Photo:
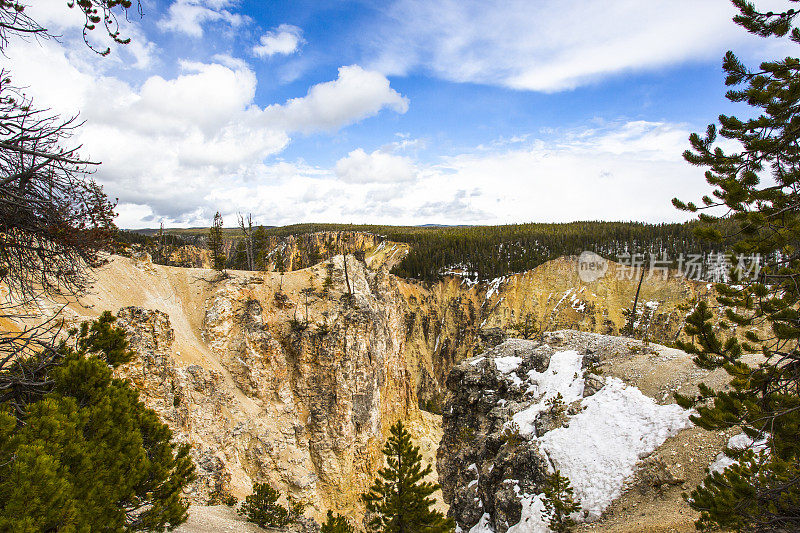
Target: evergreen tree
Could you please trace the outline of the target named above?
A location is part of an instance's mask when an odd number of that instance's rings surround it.
[[[369,522],[370,529],[384,533],[436,533],[453,531],[453,520],[444,517],[441,512],[429,509],[436,501],[429,496],[439,489],[439,485],[421,480],[433,470],[429,464],[423,468],[419,447],[413,445],[410,435],[399,420],[390,430],[390,436],[383,449],[383,453],[386,457],[386,467],[379,470],[379,476],[367,493],[361,496],[368,511],[375,514]]]
[[[527,339],[533,339],[536,335],[538,331],[537,328],[537,322],[535,316],[529,312],[525,314],[524,318],[516,322],[509,324],[508,328],[514,331],[520,338]]]
[[[712,197],[703,197],[703,206],[672,200],[676,207],[693,212],[719,207],[727,211],[736,231],[723,231],[714,215],[703,213],[699,218],[707,224],[698,231],[699,236],[729,247],[731,264],[738,267],[737,254],[760,254],[763,261],[760,271],[745,272],[731,268],[731,285],[717,284],[718,302],[725,317],[720,330],[712,328],[713,311],[702,301],[687,320],[686,333],[693,336],[697,343],[681,343],[681,348],[695,355],[695,363],[706,370],[724,368],[732,379],[728,390],[715,390],[702,385],[698,397],[675,396],[681,405],[698,409],[692,421],[709,430],[725,430],[739,426],[751,439],[767,439],[765,452],[727,450],[735,463],[723,472],[710,474],[691,494],[689,505],[700,512],[699,529],[719,527],[748,531],[800,531],[800,343],[800,287],[800,127],[800,60],[792,57],[763,63],[753,72],[746,67],[729,51],[723,61],[727,85],[734,87],[726,95],[730,101],[747,103],[756,111],[747,119],[721,115],[719,136],[736,141],[741,151],[726,153],[716,142],[718,129],[710,124],[704,136],[693,134],[684,157],[690,163],[707,168],[705,178],[715,189]],[[786,37],[800,45],[800,31],[793,26],[798,12],[793,9],[783,12],[761,12],[745,0],[733,0],[739,11],[734,21],[752,33],[765,37]],[[745,353],[762,353],[764,362],[748,365],[741,356]],[[726,332],[732,324],[745,335],[743,342]]]
[[[549,475],[546,480],[543,489],[544,494],[543,503],[545,508],[542,512],[543,518],[548,521],[549,528],[556,533],[565,533],[571,531],[577,523],[569,515],[580,510],[580,506],[574,499],[573,491],[569,479],[561,475],[557,469],[553,474]]]
[[[58,351],[58,364],[45,370],[47,389],[24,394],[25,402],[0,404],[0,531],[30,532],[53,531],[162,531],[186,521],[188,505],[181,492],[195,476],[188,445],[177,446],[171,442],[172,434],[154,412],[142,404],[136,391],[126,382],[112,377],[112,370],[106,361],[115,363],[128,358],[127,343],[119,328],[110,327],[111,321],[105,313],[102,320],[80,330],[73,345],[62,343]],[[29,360],[19,360],[13,367],[38,370]]]
[[[282,527],[296,520],[301,517],[305,506],[302,503],[288,497],[288,508],[278,503],[281,494],[267,483],[259,483],[254,486],[253,494],[246,497],[238,512],[252,522],[262,527]]]
[[[335,514],[330,510],[328,510],[326,520],[321,527],[321,533],[355,533],[355,529],[351,523],[343,516],[339,514]]]
[[[222,232],[223,222],[222,215],[217,211],[213,219],[213,223],[209,231],[208,247],[212,254],[213,268],[219,271],[225,271],[226,257],[224,251],[224,245]]]

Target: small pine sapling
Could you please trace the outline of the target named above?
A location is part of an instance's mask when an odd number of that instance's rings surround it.
[[[542,513],[543,518],[548,521],[549,528],[556,533],[564,533],[572,531],[576,524],[575,520],[570,515],[580,510],[580,506],[574,499],[573,489],[570,484],[569,479],[561,475],[558,469],[555,472],[547,477],[543,490],[544,494],[543,502],[544,506]]]

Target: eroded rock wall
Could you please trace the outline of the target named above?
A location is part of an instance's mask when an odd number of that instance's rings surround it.
[[[343,256],[337,256],[329,266],[321,264],[273,284],[260,275],[234,275],[196,282],[212,284],[205,301],[201,329],[202,341],[217,365],[187,364],[174,335],[167,313],[130,306],[119,311],[119,323],[127,329],[138,357],[119,371],[142,391],[142,398],[172,427],[179,440],[190,442],[200,475],[191,492],[196,502],[204,502],[213,490],[245,497],[254,482],[266,481],[311,505],[310,513],[319,518],[330,508],[360,520],[362,508],[359,497],[372,481],[383,460],[380,450],[389,425],[401,418],[409,421],[419,435],[438,435],[436,417],[423,416],[418,409],[411,364],[405,360],[404,317],[396,289],[384,270],[373,271],[352,257],[348,257],[349,292],[344,279]]]

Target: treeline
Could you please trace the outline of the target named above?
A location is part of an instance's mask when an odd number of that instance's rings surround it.
[[[410,244],[410,252],[392,271],[398,276],[430,282],[436,281],[449,274],[457,274],[476,281],[490,279],[531,269],[560,256],[578,255],[585,250],[593,251],[608,259],[616,260],[629,254],[644,254],[646,262],[652,254],[669,259],[675,267],[680,255],[708,254],[717,250],[694,235],[698,222],[653,224],[634,222],[585,221],[566,223],[535,223],[489,226],[397,226],[313,223],[276,227],[257,226],[251,231],[255,269],[295,270],[309,266],[337,252],[339,246],[324,245],[310,235],[320,232],[339,234],[371,233],[383,239]],[[209,230],[200,229],[190,230],[171,230],[146,236],[124,232],[131,242],[144,238],[152,253],[153,246],[167,239],[176,239],[175,244],[191,244],[204,247]],[[226,269],[249,269],[244,235],[237,227],[224,230]],[[293,237],[298,252],[294,256],[285,256],[279,243]],[[717,225],[724,233],[725,225],[723,221]]]
[[[614,222],[588,221],[567,223],[536,223],[490,226],[437,226],[433,227],[329,224],[302,224],[266,229],[264,234],[282,237],[325,231],[367,232],[380,235],[388,240],[407,243],[411,246],[410,252],[392,271],[399,276],[433,282],[450,272],[456,272],[475,280],[485,280],[531,269],[549,260],[566,255],[577,255],[587,249],[614,261],[624,254],[665,254],[671,261],[677,261],[679,255],[702,254],[714,251],[709,245],[698,240],[693,232],[698,223],[649,224],[636,222]]]

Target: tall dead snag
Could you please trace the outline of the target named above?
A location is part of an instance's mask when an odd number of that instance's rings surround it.
[[[341,233],[340,236],[340,250],[342,254],[343,258],[344,272],[345,279],[348,292],[348,295],[352,295],[352,291],[350,283],[349,278],[347,263],[347,251],[344,245],[345,238],[345,234]]]
[[[248,267],[248,270],[252,271],[255,270],[254,262],[253,241],[253,232],[252,215],[248,214],[247,220],[240,214],[238,214],[238,218],[239,226],[243,233],[245,241],[245,248]]]

